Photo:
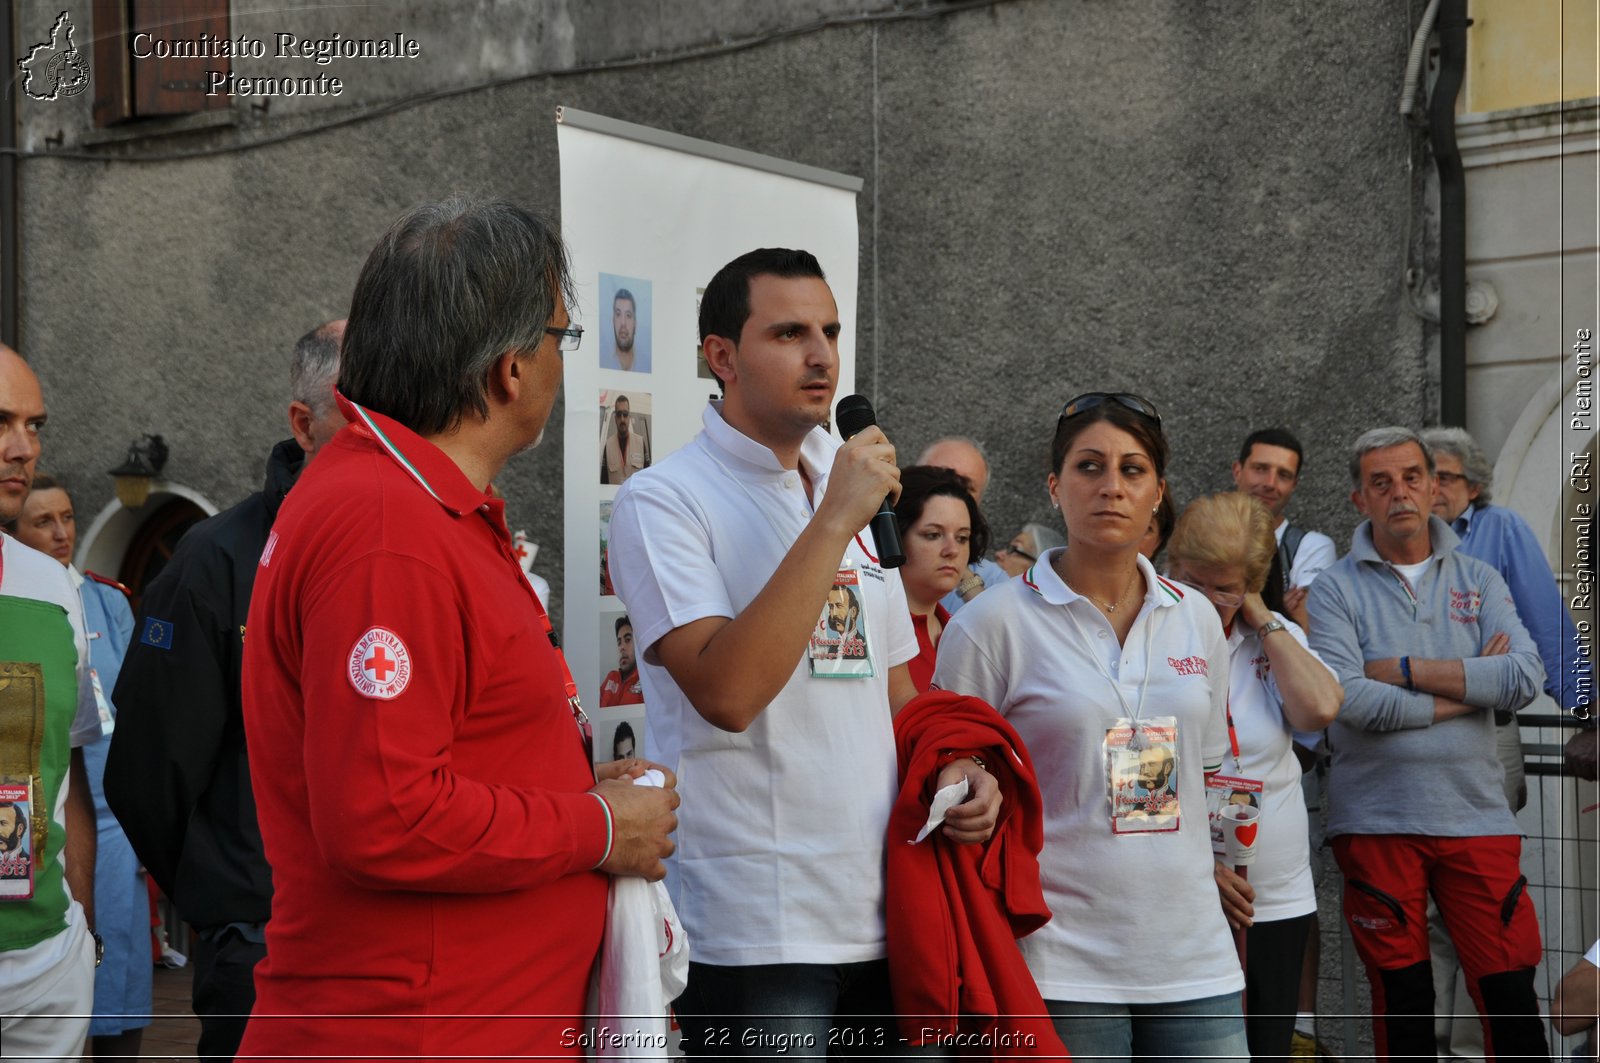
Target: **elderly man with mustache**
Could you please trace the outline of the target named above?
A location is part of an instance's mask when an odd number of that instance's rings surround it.
[[[1376,1044],[1381,1057],[1434,1056],[1433,996],[1425,904],[1430,891],[1458,952],[1494,1058],[1549,1058],[1532,979],[1541,952],[1537,918],[1520,871],[1520,830],[1501,793],[1502,769],[1496,757],[1494,713],[1520,709],[1535,697],[1543,681],[1543,666],[1502,578],[1492,567],[1461,552],[1456,534],[1430,511],[1437,478],[1433,454],[1416,432],[1394,426],[1371,430],[1356,441],[1351,460],[1352,501],[1367,519],[1356,529],[1349,554],[1324,572],[1310,588],[1311,646],[1335,670],[1347,696],[1332,728],[1327,832],[1346,880],[1344,911],[1372,987]]]

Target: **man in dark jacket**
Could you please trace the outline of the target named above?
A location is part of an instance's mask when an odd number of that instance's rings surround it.
[[[258,828],[250,782],[241,709],[241,667],[246,619],[258,563],[279,506],[303,467],[344,423],[334,399],[344,321],[335,321],[311,331],[297,343],[292,361],[289,418],[294,437],[273,447],[263,489],[186,533],[168,565],[144,592],[142,611],[112,699],[120,711],[104,777],[107,799],[147,871],[195,929],[193,1007],[201,1021],[200,1056],[232,1059],[254,1002],[253,968],[265,953],[264,928],[270,915],[272,884]]]

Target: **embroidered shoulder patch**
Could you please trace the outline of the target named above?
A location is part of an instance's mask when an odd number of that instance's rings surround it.
[[[352,686],[359,695],[372,699],[388,700],[399,696],[408,686],[412,673],[408,649],[398,635],[386,628],[372,627],[357,640],[350,653],[347,665],[347,676]]]
[[[140,640],[141,644],[170,651],[173,647],[173,625],[168,621],[152,617],[146,617],[141,633]]]

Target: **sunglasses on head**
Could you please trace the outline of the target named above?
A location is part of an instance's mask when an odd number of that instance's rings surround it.
[[[1129,410],[1154,422],[1157,428],[1161,428],[1161,417],[1152,403],[1139,395],[1128,393],[1091,392],[1082,394],[1068,401],[1062,408],[1058,417],[1058,424],[1109,402],[1113,402]]]

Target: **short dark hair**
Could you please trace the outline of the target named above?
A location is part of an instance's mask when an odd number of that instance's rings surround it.
[[[558,292],[570,306],[574,301],[567,252],[554,226],[537,213],[509,201],[454,198],[413,208],[396,221],[371,252],[357,281],[344,340],[340,387],[349,400],[394,418],[422,436],[454,429],[469,412],[487,416],[487,374],[505,352],[533,352],[545,341],[545,329],[555,317]]]
[[[968,511],[971,534],[967,561],[969,565],[986,554],[991,541],[991,530],[971,493],[969,480],[950,469],[941,466],[913,465],[901,471],[901,493],[893,508],[902,539],[908,535],[911,528],[920,521],[928,500],[936,496],[952,497],[964,503]]]
[[[616,292],[613,298],[613,307],[617,301],[625,299],[632,303],[637,307],[637,301],[629,289],[623,288],[619,288]]]
[[[720,268],[706,285],[700,301],[698,324],[702,347],[707,336],[721,336],[737,345],[744,325],[750,316],[749,294],[751,281],[755,276],[767,275],[785,278],[813,277],[825,281],[826,277],[816,257],[807,251],[783,248],[761,248],[741,255]],[[725,389],[725,383],[718,377],[719,387]]]
[[[1253,431],[1245,439],[1241,447],[1238,460],[1241,465],[1247,462],[1254,446],[1258,444],[1277,447],[1290,450],[1295,453],[1297,459],[1296,478],[1303,472],[1305,460],[1302,445],[1296,436],[1285,427],[1270,427]]]
[[[625,627],[632,628],[631,622],[629,616],[625,614],[618,617],[614,626],[614,635],[620,636],[621,630]]]
[[[1173,534],[1178,517],[1170,483],[1163,495],[1156,512],[1155,517],[1159,539],[1155,553],[1158,555],[1165,549]]]
[[[30,486],[30,493],[45,490],[60,489],[67,493],[70,501],[70,493],[65,484],[53,477],[43,472],[36,472]],[[14,534],[21,516],[19,510],[18,516],[6,521],[0,521],[0,530]]]
[[[613,733],[612,744],[612,752],[614,757],[618,746],[624,739],[635,742],[635,749],[637,753],[637,744],[634,732],[629,721],[620,721]]]
[[[1141,444],[1153,463],[1158,479],[1164,479],[1170,452],[1163,430],[1158,422],[1115,401],[1107,401],[1091,407],[1071,418],[1058,419],[1052,444],[1050,472],[1059,476],[1066,458],[1077,435],[1094,424],[1104,420],[1134,436]]]
[[[57,489],[64,491],[70,496],[70,492],[65,483],[58,478],[43,472],[36,472],[31,483],[30,491],[52,490]]]

